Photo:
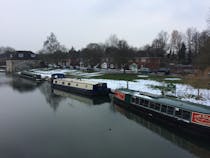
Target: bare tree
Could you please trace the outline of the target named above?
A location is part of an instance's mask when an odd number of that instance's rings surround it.
[[[10,47],[0,47],[0,54],[2,54],[6,52],[14,52],[16,50],[14,48]]]
[[[51,34],[47,37],[46,41],[44,41],[43,45],[43,49],[40,51],[43,53],[52,53],[60,51],[61,52],[66,52],[68,51],[66,47],[65,46],[60,44],[57,39],[54,33],[49,33]]]
[[[178,52],[181,48],[183,40],[183,36],[182,33],[178,32],[180,31],[174,30],[171,35],[170,44],[170,51],[174,53],[175,54],[179,53]]]
[[[207,19],[207,27],[209,35],[210,35],[210,9],[209,7],[209,11]]]
[[[106,40],[105,45],[108,47],[118,47],[119,40],[117,36],[114,34],[112,35]]]
[[[200,34],[196,29],[196,33],[195,31],[192,38],[193,50],[193,55],[195,55],[199,53],[199,40]]]
[[[159,38],[161,48],[164,49],[165,49],[168,41],[169,37],[168,33],[164,31],[161,31],[158,35],[158,40]]]

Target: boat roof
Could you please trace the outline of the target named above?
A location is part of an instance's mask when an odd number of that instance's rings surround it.
[[[65,82],[72,82],[86,84],[92,85],[101,84],[105,84],[101,82],[99,82],[89,81],[81,79],[67,78],[58,78],[54,80],[61,80]]]
[[[34,75],[38,75],[36,73],[29,71],[22,71],[21,74]]]
[[[127,89],[118,89],[124,93],[139,97],[145,99],[152,101],[156,103],[167,105],[173,106],[179,108],[190,111],[206,113],[206,114],[210,114],[210,106],[205,105],[201,104],[193,103],[188,101],[184,101],[177,98],[168,97],[168,96],[157,95],[149,93],[147,93],[136,91],[131,90]]]

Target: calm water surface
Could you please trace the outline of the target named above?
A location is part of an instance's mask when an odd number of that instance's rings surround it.
[[[51,89],[48,83],[37,85],[33,83],[22,79],[16,78],[0,73],[0,158],[66,158],[73,157],[78,158],[82,157],[99,158],[114,158],[118,157],[122,158],[149,157],[167,157],[174,158],[181,157],[185,158],[198,157],[210,158],[210,143],[196,140],[185,135],[174,133],[174,131],[150,121],[136,115],[116,105],[114,105],[107,100],[100,99],[94,100],[58,91],[51,92]]]

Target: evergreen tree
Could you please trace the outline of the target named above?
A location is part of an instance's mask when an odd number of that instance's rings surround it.
[[[178,53],[178,57],[180,65],[181,64],[186,64],[186,47],[184,43],[182,43],[181,48]]]

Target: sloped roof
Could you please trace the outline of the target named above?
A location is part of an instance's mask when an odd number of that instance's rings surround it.
[[[6,52],[2,54],[0,54],[0,58],[14,60],[20,60],[33,59],[37,59],[37,55],[31,51],[15,51],[13,52]]]

